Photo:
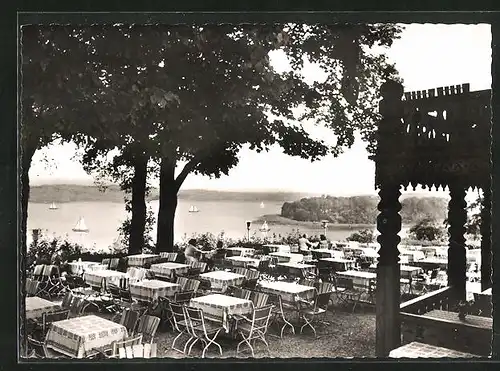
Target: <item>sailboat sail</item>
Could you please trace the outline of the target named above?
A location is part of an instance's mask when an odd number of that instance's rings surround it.
[[[260,228],[258,229],[262,232],[266,232],[270,231],[270,227],[269,229],[267,222],[265,220],[264,222]]]
[[[53,202],[52,203],[49,207],[50,210],[54,210],[58,209],[57,205]]]
[[[260,208],[265,208],[265,204],[262,202],[261,201]]]
[[[189,209],[189,212],[199,212],[199,210],[196,206],[192,205],[191,205]]]
[[[86,225],[83,217],[80,217],[77,223],[73,229],[72,229],[74,232],[85,233],[89,232],[89,230]]]

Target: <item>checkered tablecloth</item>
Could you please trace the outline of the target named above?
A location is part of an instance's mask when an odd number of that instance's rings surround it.
[[[70,269],[70,272],[74,274],[78,274],[84,272],[96,270],[102,270],[107,268],[106,266],[96,262],[83,261],[81,262],[70,262],[68,265]]]
[[[256,259],[242,256],[234,256],[232,257],[228,257],[225,259],[231,262],[238,262],[243,264],[241,265],[245,264],[252,267],[258,268],[260,259]]]
[[[411,343],[404,345],[393,350],[389,354],[389,358],[441,358],[445,357],[452,358],[463,358],[480,357],[477,355],[456,351],[454,350],[416,342],[411,342]]]
[[[141,267],[147,264],[152,264],[159,260],[160,259],[160,255],[154,254],[139,254],[135,255],[129,255],[128,258],[128,266],[136,266]]]
[[[300,273],[301,270],[304,273],[315,273],[316,268],[314,265],[308,264],[304,264],[292,262],[288,262],[290,263],[280,263],[277,265],[287,268],[290,273],[295,274]]]
[[[236,315],[234,314],[244,315],[252,312],[252,302],[249,300],[218,294],[210,294],[202,297],[194,298],[190,300],[189,306],[203,310],[204,315],[210,319],[222,322],[226,332],[229,328],[227,316]]]
[[[102,280],[105,279],[105,284],[112,283],[119,286],[120,282],[120,278],[126,278],[127,276],[125,273],[111,270],[99,270],[95,271],[89,271],[84,274],[84,278],[85,282],[92,286],[101,287]]]
[[[275,281],[263,281],[258,284],[263,292],[267,292],[272,294],[276,294],[280,295],[283,301],[290,302],[294,302],[296,296],[306,300],[313,298],[314,294],[314,287],[306,286],[291,282]]]
[[[189,269],[189,265],[171,262],[164,262],[166,263],[153,264],[150,269],[156,276],[164,278],[172,278],[174,271],[176,275],[181,274],[187,273]]]
[[[60,305],[49,301],[39,297],[33,296],[35,297],[28,297],[25,299],[25,303],[26,319],[34,319],[41,318],[43,313],[48,313],[56,311],[61,309]]]
[[[180,285],[175,283],[166,282],[157,280],[145,280],[138,282],[130,284],[130,290],[132,297],[142,301],[150,301],[157,300],[159,296],[164,297],[172,296],[180,289]]]
[[[53,322],[46,336],[46,342],[48,347],[74,358],[83,358],[89,354],[95,348],[105,347],[110,346],[113,341],[119,341],[124,339],[127,335],[127,331],[125,327],[119,324],[94,315],[88,315],[60,321]]]
[[[245,278],[245,276],[238,274],[230,272],[222,271],[215,271],[206,273],[200,275],[200,277],[209,280],[211,283],[211,287],[216,288],[222,288],[224,285],[229,286],[233,285],[237,286],[242,284]]]
[[[263,246],[269,248],[269,251],[272,252],[290,253],[291,251],[291,247],[288,245],[287,245],[268,244],[267,244]]]

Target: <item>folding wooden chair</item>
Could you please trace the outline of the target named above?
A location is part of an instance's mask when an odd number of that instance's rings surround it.
[[[140,317],[139,322],[137,326],[136,333],[143,335],[143,339],[149,339],[149,343],[152,344],[157,330],[159,326],[160,322],[160,318],[155,316],[148,315],[144,315]]]
[[[116,270],[118,267],[120,259],[118,258],[111,258],[109,264],[109,269],[112,270]]]
[[[319,293],[315,288],[314,298],[312,304],[305,307],[300,308],[299,312],[299,316],[305,321],[304,325],[300,328],[300,334],[307,325],[313,330],[315,337],[317,337],[316,329],[314,328],[313,323],[315,319],[320,320],[320,316],[324,317],[326,315],[331,295],[331,292],[327,292]],[[328,322],[322,321],[324,323]]]
[[[281,299],[281,295],[269,293],[268,296],[268,302],[273,305],[271,323],[275,323],[279,321],[283,321],[283,325],[280,332],[280,338],[283,338],[283,333],[286,327],[290,327],[294,335],[295,333],[295,329],[293,325],[286,319],[285,314],[285,308]],[[286,309],[292,309],[290,306],[287,306]],[[289,310],[287,310],[287,312],[292,312]],[[294,310],[298,310],[295,307]]]
[[[179,291],[174,293],[174,302],[179,304],[187,303],[194,297],[195,293],[194,291]]]
[[[234,286],[228,286],[228,288],[227,292],[229,295],[234,297],[248,300],[250,298],[251,292],[250,290],[244,289],[240,287]]]
[[[192,340],[194,340],[194,337],[191,333],[189,324],[187,316],[184,305],[173,302],[169,303],[170,310],[172,314],[172,321],[174,329],[179,333],[174,339],[170,348],[186,355],[187,347]],[[175,345],[176,341],[183,335],[187,335],[189,337],[184,346],[183,350],[176,348]]]
[[[337,296],[340,302],[346,305],[353,304],[352,309],[353,313],[355,309],[360,300],[362,292],[354,288],[354,286],[352,278],[343,277],[337,276],[336,280],[337,284]]]
[[[102,259],[101,265],[103,265],[107,268],[104,269],[109,269],[111,259],[109,258],[104,258],[106,259]]]
[[[120,341],[114,341],[111,345],[111,354],[107,354],[107,353],[100,350],[95,350],[97,351],[105,356],[105,358],[118,359],[150,358],[157,357],[157,343],[149,344],[142,344],[142,334],[132,336]]]
[[[45,336],[48,330],[50,325],[54,322],[68,319],[69,317],[70,311],[66,309],[64,310],[57,311],[51,312],[46,312],[42,313],[42,332]]]
[[[39,341],[35,339],[28,335],[27,338],[28,349],[27,350],[28,358],[45,359],[68,359],[71,358],[60,353],[48,348],[45,341]]]
[[[269,295],[265,293],[256,291],[251,291],[250,297],[249,298],[252,302],[255,308],[260,308],[266,306],[267,303],[269,299]]]
[[[26,278],[25,291],[26,289],[26,296],[29,297],[35,296],[38,294],[39,288],[39,282],[30,278]]]

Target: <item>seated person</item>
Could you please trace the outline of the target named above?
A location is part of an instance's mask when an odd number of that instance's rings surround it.
[[[300,237],[298,241],[299,247],[299,251],[303,253],[308,253],[311,247],[315,245],[309,241],[306,234],[303,234],[301,238]]]
[[[185,248],[184,253],[186,260],[187,263],[200,261],[199,260],[196,255],[196,253],[200,253],[203,251],[197,247],[196,244],[197,243],[196,239],[190,239],[188,243],[188,246]]]
[[[329,247],[329,243],[325,235],[323,234],[320,235],[320,240],[318,246],[318,248],[323,249],[328,249]]]

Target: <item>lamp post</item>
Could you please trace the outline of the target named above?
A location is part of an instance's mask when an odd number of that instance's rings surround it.
[[[251,221],[246,221],[247,233],[247,240],[250,241],[250,235]]]

